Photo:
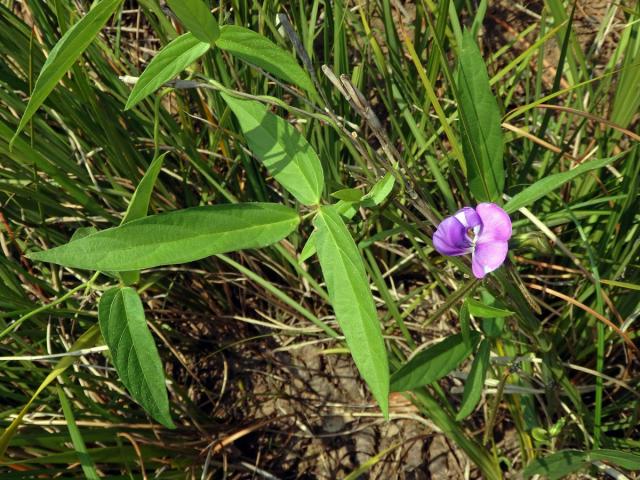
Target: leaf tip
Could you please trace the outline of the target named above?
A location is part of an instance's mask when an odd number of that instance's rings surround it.
[[[385,421],[389,421],[390,419],[389,405],[388,396],[386,396],[384,402],[379,402],[380,408],[382,412],[383,417]]]
[[[35,252],[28,252],[23,255],[28,259],[33,260],[38,260],[38,255],[44,251],[37,251]]]
[[[169,429],[174,430],[177,428],[170,415],[163,416],[156,419],[164,426]]]

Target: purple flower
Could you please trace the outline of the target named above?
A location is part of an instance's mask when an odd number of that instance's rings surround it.
[[[464,207],[454,215],[446,218],[440,223],[433,237],[433,246],[439,253],[449,256],[456,256],[471,253],[472,257],[472,270],[475,277],[482,278],[502,265],[506,257],[508,249],[508,241],[512,234],[512,225],[508,214],[498,205],[491,203],[481,203],[474,208]]]

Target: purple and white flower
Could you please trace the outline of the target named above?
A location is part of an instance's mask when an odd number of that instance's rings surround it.
[[[512,234],[512,225],[508,214],[498,205],[491,203],[480,203],[475,208],[465,207],[458,211],[455,215],[445,218],[439,225],[433,237],[434,248],[441,254],[449,256],[457,256],[470,253],[472,257],[472,269],[474,276],[481,279],[487,274],[497,269],[505,261],[508,249],[508,241]]]

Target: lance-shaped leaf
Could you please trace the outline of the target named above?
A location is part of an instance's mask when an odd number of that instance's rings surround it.
[[[299,263],[303,263],[316,253],[316,242],[317,232],[315,229],[310,235],[307,240],[299,256],[298,261]]]
[[[167,153],[165,153],[154,160],[148,168],[133,195],[130,202],[121,224],[124,224],[137,219],[147,216],[150,201],[154,186]],[[125,285],[130,285],[138,282],[141,274],[137,271],[119,272],[120,278]]]
[[[387,354],[375,305],[361,255],[354,241],[340,216],[333,207],[322,207],[315,218],[317,254],[328,291],[331,303],[351,354],[358,369],[381,408],[384,415],[388,417],[389,374]]]
[[[274,243],[284,238],[295,229],[299,222],[298,212],[279,204],[261,203],[246,203],[197,207],[150,216],[129,222],[123,225],[98,232],[53,249],[28,254],[29,258],[76,268],[103,271],[122,271],[137,270],[164,265],[184,263],[204,258],[216,254],[251,248],[260,248]]]
[[[360,200],[361,205],[365,207],[372,207],[381,204],[389,195],[392,191],[395,183],[395,178],[391,173],[387,173],[383,178],[376,182],[369,192],[363,196]]]
[[[302,135],[290,124],[280,117],[268,111],[267,106],[252,100],[242,100],[222,93],[224,99],[234,113],[251,150],[255,155],[266,167],[276,180],[299,201],[306,205],[313,205],[319,203],[324,187],[324,177],[321,163],[315,151]]]
[[[190,32],[201,41],[214,45],[220,34],[218,23],[209,10],[206,4],[201,0],[166,0],[170,8]]]
[[[459,56],[457,91],[461,128],[463,151],[467,163],[469,187],[477,201],[495,201],[499,199],[504,187],[503,143],[500,112],[495,98],[490,87],[486,66],[473,36],[469,31],[464,31]]]
[[[147,216],[150,201],[154,186],[163,164],[164,159],[168,153],[165,153],[157,158],[151,163],[137,187],[132,197],[124,217],[121,223],[124,224],[137,219]]]
[[[292,54],[282,49],[266,37],[249,29],[240,26],[230,25],[223,25],[220,30],[220,36],[215,43],[217,47],[230,53],[234,56],[261,68],[281,79],[298,86],[315,96],[317,92],[308,74],[296,61]]]
[[[125,111],[133,107],[168,81],[175,77],[209,50],[211,45],[200,40],[191,33],[186,33],[173,40],[158,52],[138,79],[131,92],[125,106]]]
[[[487,305],[477,300],[470,298],[465,299],[465,305],[466,305],[470,314],[476,317],[483,318],[503,318],[514,314],[514,312],[502,309]]]
[[[111,16],[121,4],[123,0],[101,0],[82,18],[68,30],[56,44],[50,52],[37,79],[29,101],[21,119],[18,127],[11,141],[13,142],[64,75],[91,43]]]
[[[136,291],[129,287],[114,287],[104,293],[100,300],[98,311],[99,322],[102,335],[111,353],[112,361],[121,380],[135,401],[141,405],[155,420],[170,428],[175,428],[169,409],[169,404],[162,363],[152,336],[146,322],[142,303]]]
[[[471,342],[466,342],[462,335],[458,334],[448,337],[442,341],[418,353],[410,359],[397,371],[391,376],[391,390],[398,392],[409,390],[430,384],[444,377],[454,369],[469,356],[477,344],[480,337],[477,332],[471,331],[470,336]]]
[[[469,374],[465,383],[462,401],[460,409],[455,420],[461,420],[465,418],[473,412],[481,398],[489,364],[490,356],[490,342],[486,339],[481,342],[475,357]]]

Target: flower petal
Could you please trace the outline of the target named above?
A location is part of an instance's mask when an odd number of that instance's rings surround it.
[[[467,229],[456,217],[452,216],[444,219],[439,225],[433,237],[433,246],[438,252],[444,255],[453,256],[462,255],[470,252],[471,245],[471,241],[467,235]]]
[[[511,221],[508,215],[502,208],[495,204],[491,203],[481,203],[476,206],[476,211],[482,222],[482,226],[478,235],[477,243],[484,243],[494,241],[508,241],[512,234],[512,226]]]
[[[454,216],[466,229],[471,229],[481,224],[482,222],[479,216],[473,208],[469,207],[464,207],[457,212]]]
[[[484,278],[484,276],[500,267],[505,260],[508,249],[508,241],[489,241],[491,242],[480,243],[476,244],[472,257],[472,270],[476,278]]]

